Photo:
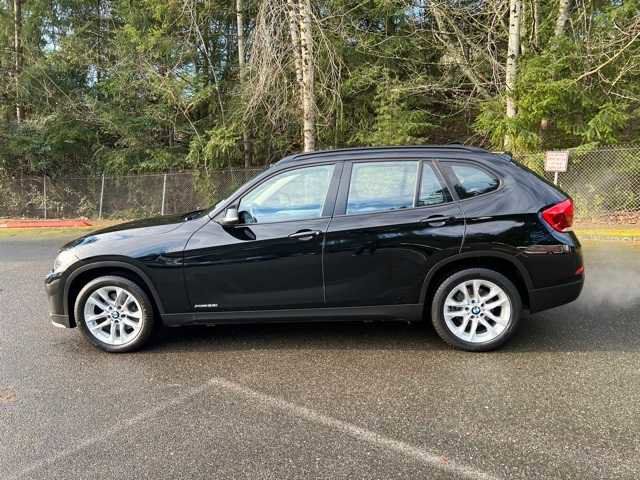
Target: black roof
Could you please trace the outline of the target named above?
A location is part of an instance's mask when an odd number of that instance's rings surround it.
[[[408,153],[414,153],[420,150],[435,150],[461,152],[469,152],[490,154],[490,152],[482,148],[457,144],[449,144],[445,145],[426,145],[404,146],[363,147],[348,148],[325,150],[310,152],[306,152],[290,155],[275,163],[280,164],[306,160],[311,158],[315,159],[325,156],[337,157],[336,160],[346,160],[350,156],[341,154],[368,153],[383,153],[387,152]]]

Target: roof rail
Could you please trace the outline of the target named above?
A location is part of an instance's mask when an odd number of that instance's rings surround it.
[[[334,155],[343,153],[358,152],[392,151],[432,149],[435,150],[459,150],[464,151],[489,153],[488,151],[479,147],[469,146],[457,144],[437,145],[420,145],[398,146],[361,147],[356,147],[335,149],[323,150],[311,152],[303,152],[290,155],[276,163],[287,163],[304,159],[311,156],[315,157],[329,155]]]

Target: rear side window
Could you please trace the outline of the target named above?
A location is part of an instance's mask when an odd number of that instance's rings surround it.
[[[452,201],[451,195],[445,185],[441,182],[432,166],[428,162],[423,164],[422,176],[417,204],[418,207],[436,205]]]
[[[413,202],[417,179],[418,161],[399,161],[397,162],[387,162],[353,163],[346,213],[350,214],[369,213],[387,211],[413,207]]]
[[[449,168],[456,192],[461,199],[470,198],[496,190],[499,185],[499,180],[493,175],[484,170],[474,166],[466,165],[450,165]]]

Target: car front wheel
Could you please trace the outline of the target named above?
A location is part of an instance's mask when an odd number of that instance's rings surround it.
[[[153,328],[154,317],[152,305],[146,293],[134,282],[126,278],[118,276],[103,276],[95,279],[88,283],[78,294],[75,305],[75,317],[80,328],[86,338],[94,345],[108,352],[128,352],[140,348],[148,339]]]
[[[473,268],[457,272],[444,280],[437,289],[433,299],[431,316],[434,327],[441,338],[454,347],[470,351],[489,351],[497,348],[506,342],[514,333],[518,324],[522,307],[520,296],[513,282],[503,275],[495,271],[482,268]]]

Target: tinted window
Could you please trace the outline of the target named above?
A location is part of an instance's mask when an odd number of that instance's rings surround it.
[[[413,201],[417,176],[418,162],[410,161],[400,161],[396,162],[353,163],[346,214],[368,213],[413,207]]]
[[[482,194],[492,191],[498,188],[499,182],[497,178],[485,171],[476,167],[465,165],[452,165],[450,168],[453,174],[453,179],[455,183],[455,188],[458,195],[461,199],[473,197]]]
[[[334,169],[334,165],[323,165],[298,169],[285,172],[270,178],[246,195],[241,201],[239,207],[240,218],[243,223],[269,222],[317,218],[321,216]]]
[[[447,189],[442,183],[431,165],[425,162],[423,165],[422,175],[420,189],[417,206],[424,206],[435,205],[452,201],[451,195]]]

